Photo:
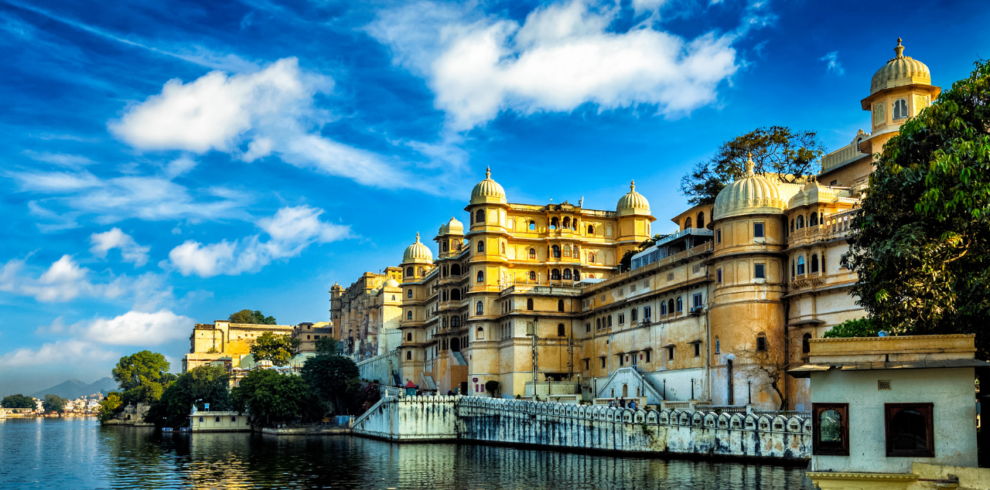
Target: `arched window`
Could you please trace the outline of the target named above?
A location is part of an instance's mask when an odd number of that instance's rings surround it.
[[[566,330],[564,324],[558,324],[557,331],[558,336],[563,338],[566,334]]]
[[[536,225],[535,221],[531,220],[529,223],[529,230],[531,231],[535,231],[536,229]]]
[[[476,306],[476,314],[481,316],[484,312],[484,305],[482,301],[477,301]]]
[[[817,254],[813,254],[811,258],[811,262],[810,266],[811,270],[812,273],[816,273],[819,272],[819,262]]]
[[[412,320],[413,318],[413,312],[411,311],[407,311],[407,320]]]
[[[883,103],[875,104],[873,112],[874,120],[874,125],[878,126],[886,123],[885,107]]]
[[[448,291],[446,290],[442,290],[442,297],[441,301],[447,301],[448,299]]]
[[[537,256],[535,248],[530,248],[529,251],[529,256],[530,260],[536,260]]]
[[[804,256],[799,256],[797,260],[797,275],[804,275],[805,273],[805,260]]]
[[[407,267],[406,272],[406,277],[408,277],[410,278],[414,276],[414,268],[412,267]]]
[[[903,119],[908,117],[908,107],[906,99],[899,99],[894,102],[893,109],[893,120]]]
[[[506,254],[506,246],[504,242],[502,242],[501,245],[501,254],[504,255]]]
[[[528,310],[532,311],[534,308],[534,303],[532,298],[528,298],[527,301],[527,310]]]
[[[450,291],[450,299],[453,300],[460,300],[461,298],[460,290],[458,289],[454,289]]]
[[[683,311],[683,301],[681,297],[677,297],[676,300],[677,312],[679,312]]]
[[[756,342],[756,350],[759,352],[763,352],[767,351],[767,340],[765,335],[761,333],[757,335]]]
[[[412,352],[411,350],[407,350],[406,353],[406,360],[412,360]]]
[[[483,253],[485,250],[484,242],[483,240],[479,240],[477,244],[477,252],[479,253]]]
[[[810,341],[812,337],[810,333],[805,333],[802,337],[802,353],[810,353]]]
[[[451,266],[451,275],[452,275],[456,276],[461,274],[460,268],[459,264],[455,264]]]
[[[407,290],[407,298],[413,298],[413,291],[414,290],[411,289]]]
[[[562,299],[559,299],[558,302],[558,312],[563,312],[565,311],[564,308],[565,307],[564,302]]]
[[[442,319],[441,317],[441,329],[446,329],[447,327],[447,317],[443,317]]]
[[[442,275],[443,277],[447,277],[448,275],[448,268],[445,264],[442,269]]]
[[[667,313],[667,306],[665,302],[661,302],[660,305],[660,310],[661,315],[666,315]]]
[[[564,269],[563,272],[563,279],[566,280],[571,280],[572,278],[572,274],[570,269]]]
[[[685,229],[689,229],[692,228],[692,221],[691,217],[687,217],[685,221],[684,226]]]
[[[559,227],[559,220],[556,216],[551,219],[550,229],[553,230],[557,230]]]
[[[484,224],[485,222],[485,214],[484,210],[478,209],[475,215],[475,222],[478,224]]]
[[[460,317],[456,316],[452,317],[451,316],[450,322],[451,328],[458,328],[460,325]]]
[[[795,220],[792,218],[790,221],[790,230],[792,233],[795,229]]]
[[[477,282],[484,282],[484,272],[482,271],[478,271],[477,276]]]
[[[551,270],[551,280],[559,280],[561,279],[560,270],[555,268]]]
[[[529,278],[531,281],[535,281],[536,279],[536,272],[534,271],[530,271],[529,274]]]
[[[574,269],[573,274],[573,280],[578,281],[580,281],[580,273],[578,269]]]
[[[445,252],[449,251],[449,247],[448,242],[443,242],[442,245],[442,251]]]
[[[570,228],[570,222],[571,222],[569,217],[565,217],[563,220],[563,228],[566,229]]]
[[[668,312],[669,314],[673,314],[675,312],[674,307],[674,301],[675,300],[671,299],[669,300],[668,301]]]
[[[818,224],[818,216],[817,212],[813,212],[810,216],[809,221],[809,226],[817,226]]]
[[[705,226],[705,216],[704,212],[699,212],[697,216],[697,222],[696,226],[699,228],[704,228]]]
[[[601,328],[601,319],[599,318],[600,319],[596,319],[596,330],[600,330]]]
[[[571,249],[570,245],[565,245],[563,250],[564,252],[564,257],[570,257],[571,255]]]
[[[587,234],[590,235],[594,235],[595,232],[594,227],[593,225],[588,225],[587,230]]]
[[[418,269],[418,273],[421,277],[422,276],[425,274],[425,270],[423,267],[419,267]]]
[[[552,254],[554,258],[560,258],[561,256],[561,250],[559,245],[553,245],[552,248]]]
[[[799,215],[796,219],[797,221],[796,228],[799,230],[804,228],[804,219],[803,215]]]
[[[593,252],[589,252],[588,255],[588,262],[593,264],[594,262],[595,264],[595,255]]]
[[[483,327],[478,327],[476,333],[476,340],[484,340],[484,332]]]

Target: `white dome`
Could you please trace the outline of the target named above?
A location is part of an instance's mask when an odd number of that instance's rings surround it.
[[[486,179],[480,182],[474,187],[472,191],[470,204],[499,203],[506,204],[506,195],[504,189],[498,183],[491,179],[491,173],[490,168],[486,168]]]
[[[405,251],[403,257],[403,264],[418,263],[432,264],[433,259],[431,250],[426,246],[420,242],[420,236],[417,232],[415,243],[409,246]]]
[[[871,94],[885,89],[908,85],[919,84],[931,85],[931,76],[929,68],[923,63],[912,58],[903,56],[903,48],[900,37],[898,43],[895,49],[896,56],[890,60],[876,72],[871,81]]]
[[[720,191],[716,198],[713,210],[713,221],[736,216],[762,214],[781,214],[787,206],[787,200],[782,196],[778,186],[763,177],[754,173],[754,164],[751,158],[746,162],[746,172],[732,183]]]
[[[650,214],[650,208],[648,200],[642,195],[635,191],[635,184],[632,180],[630,186],[630,191],[626,194],[618,201],[616,209],[619,216],[624,216],[636,214]]]

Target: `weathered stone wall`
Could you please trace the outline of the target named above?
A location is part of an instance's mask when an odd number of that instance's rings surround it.
[[[456,439],[481,443],[514,444],[594,450],[710,457],[764,458],[779,460],[805,460],[811,456],[811,420],[804,417],[792,417],[669,410],[655,411],[616,409],[600,406],[583,406],[477,397],[386,397],[354,423],[353,433],[400,441]]]

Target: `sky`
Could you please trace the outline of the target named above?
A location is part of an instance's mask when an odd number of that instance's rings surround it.
[[[120,357],[145,349],[165,354],[177,372],[194,323],[208,323],[245,308],[260,310],[285,325],[329,320],[329,288],[336,282],[346,287],[362,273],[396,265],[418,231],[428,243],[451,215],[465,222],[463,207],[488,166],[513,203],[583,202],[586,208],[612,210],[633,179],[652,206],[657,233],[675,226],[669,220],[687,207],[678,182],[691,166],[712,156],[720,143],[764,125],[816,131],[829,151],[845,146],[870,120],[858,102],[869,94],[870,76],[892,57],[897,37],[904,38],[905,53],[929,65],[936,85],[947,87],[970,72],[973,61],[990,56],[990,39],[983,34],[990,17],[990,1],[897,2],[766,0],[477,1],[471,2],[290,0],[85,2],[0,0],[0,217],[0,394],[32,393],[74,377],[88,383],[109,374]]]

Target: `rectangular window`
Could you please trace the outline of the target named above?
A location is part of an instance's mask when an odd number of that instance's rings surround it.
[[[702,307],[703,303],[703,296],[701,293],[697,293],[693,295],[693,306],[694,308],[698,308]]]
[[[634,323],[638,321],[638,308],[632,308],[630,312],[631,318],[631,322]]]
[[[720,284],[722,283],[722,269],[718,269],[717,272],[717,283]]]
[[[681,297],[676,298],[676,310],[678,313],[683,311],[683,302]]]
[[[621,314],[618,314],[618,323],[619,325],[623,325],[625,316],[623,313],[619,313]]]
[[[668,349],[668,361],[673,361],[674,357],[675,350],[674,346],[670,346]]]
[[[933,424],[933,403],[889,403],[884,406],[885,414],[886,457],[934,457]]]
[[[590,359],[585,359],[585,371],[590,370]]]
[[[766,279],[765,264],[758,264],[760,263],[754,265],[754,279]]]
[[[606,368],[606,358],[602,357],[601,360],[601,368]]]
[[[645,353],[646,355],[645,360],[647,363],[651,362],[651,355],[652,351],[651,350],[647,350]]]
[[[231,416],[231,422],[236,424],[237,420],[236,416]]]
[[[722,239],[721,230],[719,229],[718,228],[715,232],[715,236],[716,244],[721,244]]]
[[[204,417],[199,417],[199,422],[202,423],[204,422]]]
[[[754,238],[762,238],[765,236],[764,229],[764,223],[754,223]]]
[[[586,323],[586,333],[590,333],[591,331],[591,326],[590,322],[588,323]]]
[[[848,431],[848,404],[824,403],[814,403],[812,407],[813,439],[813,455],[849,456]]]
[[[700,344],[696,343],[694,345],[694,357],[700,357]]]
[[[643,311],[644,320],[650,320],[651,316],[651,311],[652,311],[650,306],[644,306]]]
[[[215,418],[215,423],[220,423],[220,417],[218,416],[216,417]]]
[[[607,327],[610,328],[612,327],[612,319],[613,319],[612,315],[609,315],[607,318]]]
[[[765,352],[767,349],[767,341],[765,336],[761,335],[756,338],[756,350],[760,352]]]

